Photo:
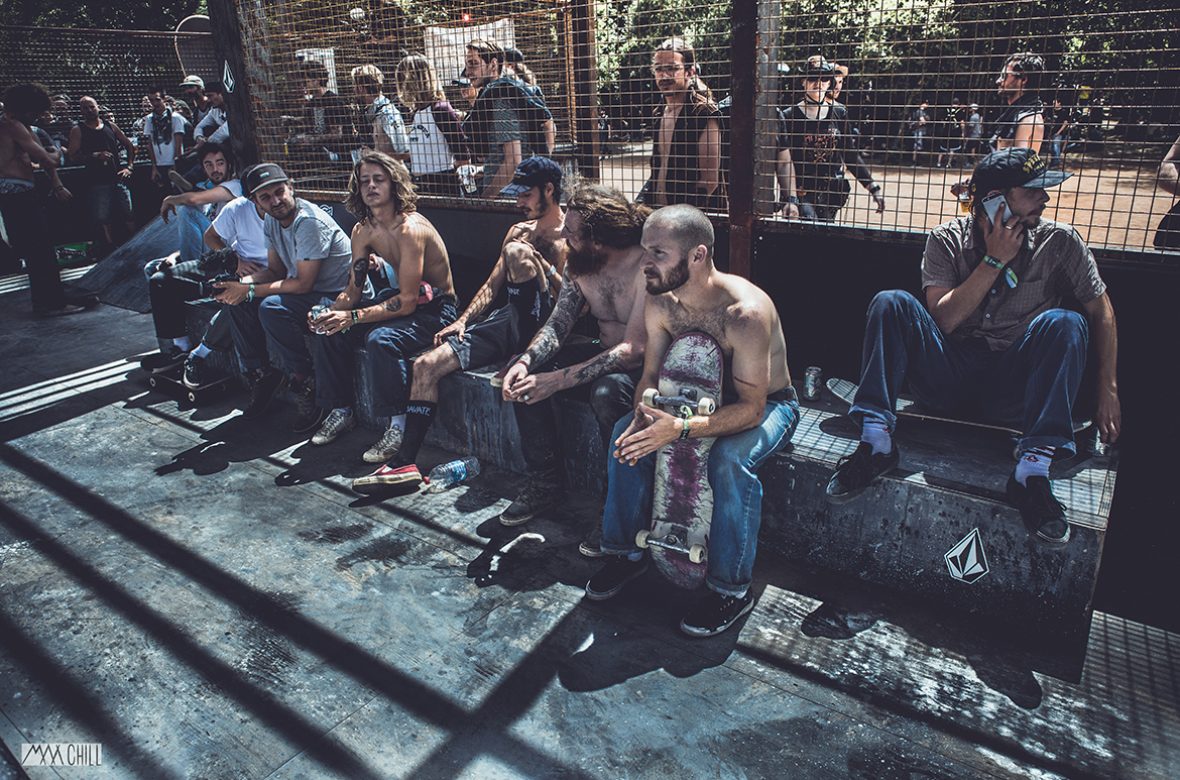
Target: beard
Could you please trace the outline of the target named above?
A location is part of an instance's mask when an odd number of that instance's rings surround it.
[[[567,267],[574,275],[581,276],[592,275],[598,272],[604,266],[608,255],[604,252],[596,252],[590,247],[579,251],[570,246],[567,251]]]
[[[688,256],[684,255],[676,266],[670,269],[666,277],[646,278],[645,283],[646,290],[649,294],[658,295],[675,290],[683,286],[689,280],[689,271]]]

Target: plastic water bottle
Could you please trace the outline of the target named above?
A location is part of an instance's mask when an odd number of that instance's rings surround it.
[[[429,474],[430,485],[427,491],[433,493],[440,492],[450,487],[461,483],[476,476],[480,473],[480,464],[477,458],[472,455],[435,466]]]

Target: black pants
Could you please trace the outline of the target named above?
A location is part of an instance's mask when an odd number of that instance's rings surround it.
[[[556,421],[553,402],[558,396],[589,401],[598,423],[601,435],[609,450],[609,436],[617,420],[632,409],[634,389],[643,372],[641,368],[629,373],[606,374],[591,382],[563,391],[551,398],[534,404],[517,403],[513,405],[520,436],[523,456],[530,474],[551,468],[558,462]],[[556,355],[530,373],[541,373],[562,369],[585,361],[601,353],[604,349],[599,341],[573,335],[569,337]]]
[[[25,259],[27,267],[33,306],[39,309],[58,309],[65,305],[66,299],[49,230],[47,210],[49,205],[43,190],[36,188],[24,193],[0,195],[0,209],[8,236],[16,255]]]
[[[186,335],[186,317],[183,302],[195,300],[206,297],[201,283],[208,278],[201,271],[197,260],[176,263],[169,269],[156,271],[149,279],[149,290],[152,314],[157,337],[163,339],[175,339]],[[219,311],[210,323],[202,340],[209,348],[222,350],[229,349],[232,345],[228,321]]]

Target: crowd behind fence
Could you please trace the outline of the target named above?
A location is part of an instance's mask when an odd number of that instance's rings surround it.
[[[735,168],[753,168],[755,214],[765,223],[793,223],[813,231],[851,227],[881,231],[882,236],[924,232],[960,212],[956,188],[994,145],[1029,144],[1073,177],[1055,191],[1046,216],[1072,223],[1093,246],[1148,251],[1160,242],[1157,228],[1174,207],[1176,186],[1162,162],[1180,132],[1180,66],[1173,53],[1180,17],[1176,0],[1151,0],[1121,9],[1101,0],[968,2],[952,0],[760,0],[753,160],[731,157],[729,139],[743,118],[733,112],[731,63],[731,4],[670,0],[606,0],[585,6],[559,0],[473,2],[469,4],[238,1],[247,47],[267,52],[251,84],[256,145],[262,158],[283,163],[304,189],[343,193],[355,154],[363,146],[385,147],[405,158],[424,193],[462,207],[495,194],[492,180],[514,161],[501,155],[499,131],[511,119],[522,155],[550,153],[570,169],[657,204],[679,198],[725,214],[730,174]],[[180,81],[174,35],[0,28],[6,80],[40,79],[54,92],[94,94],[124,127],[135,124],[147,85]],[[420,151],[431,132],[446,140],[449,160]],[[185,65],[208,80],[221,77],[213,59]],[[499,53],[493,58],[468,47],[472,41],[487,42]],[[480,100],[490,86],[497,100]]]

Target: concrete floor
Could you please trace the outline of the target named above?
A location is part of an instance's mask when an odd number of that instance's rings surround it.
[[[376,434],[361,430],[326,448],[313,448],[283,430],[283,409],[264,422],[238,421],[232,402],[194,410],[145,389],[131,356],[154,349],[150,317],[108,307],[61,320],[31,320],[25,292],[0,296],[0,738],[13,754],[29,742],[102,742],[102,769],[26,769],[30,778],[702,777],[739,778],[1165,777],[1177,760],[1176,637],[1099,614],[1088,648],[1032,650],[848,587],[765,556],[755,572],[760,602],[746,622],[716,639],[688,640],[675,629],[687,597],[650,574],[615,602],[583,602],[580,589],[595,567],[575,550],[598,508],[593,497],[576,495],[556,513],[510,533],[493,520],[521,484],[521,477],[491,468],[466,487],[375,502],[352,495],[346,482],[367,469],[358,456]],[[542,534],[545,543],[522,543],[489,573],[494,551],[523,530]],[[21,774],[0,756],[0,779]]]

